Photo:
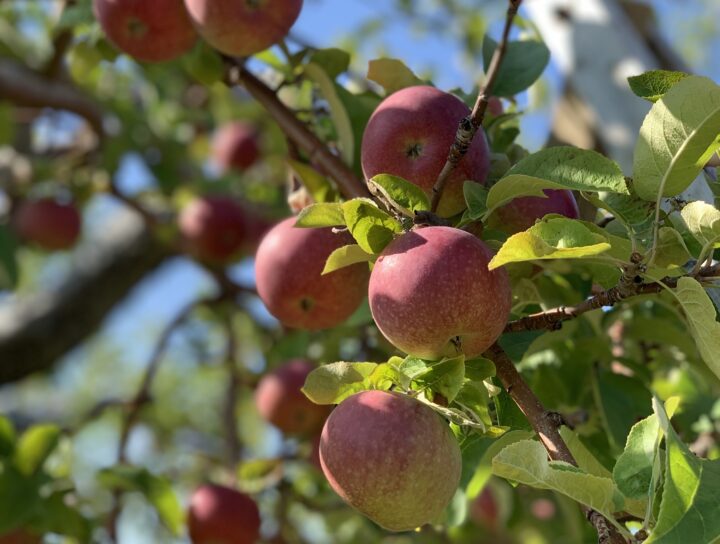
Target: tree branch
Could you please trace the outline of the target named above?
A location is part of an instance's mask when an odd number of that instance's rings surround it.
[[[484,355],[495,362],[497,376],[506,391],[526,417],[548,453],[549,457],[553,460],[563,461],[576,466],[578,465],[559,432],[560,423],[554,413],[547,411],[523,379],[508,356],[498,344],[494,344]],[[627,544],[625,539],[618,531],[616,527],[599,513],[584,506],[583,510],[588,520],[596,529],[598,533],[598,544]]]
[[[280,126],[288,137],[294,141],[297,146],[309,156],[310,160],[321,168],[334,180],[341,192],[346,198],[365,197],[370,196],[366,186],[338,156],[333,154],[321,140],[314,134],[279,100],[274,91],[259,79],[240,62],[230,57],[224,57],[229,66],[226,81],[229,85],[241,84],[248,92],[273,118]]]
[[[471,113],[468,117],[461,120],[453,143],[451,147],[446,161],[432,189],[431,211],[436,212],[445,187],[450,175],[467,151],[476,133],[482,124],[499,70],[505,55],[510,32],[514,18],[517,13],[522,0],[509,0],[505,24],[502,37],[492,57],[487,73],[487,81],[481,89]]]
[[[242,381],[239,375],[236,358],[237,352],[237,348],[231,315],[225,316],[225,325],[227,337],[226,359],[225,361],[227,372],[227,385],[224,412],[223,416],[226,431],[227,457],[228,467],[233,470],[241,455],[241,443],[238,431],[238,419],[236,414],[239,392]]]

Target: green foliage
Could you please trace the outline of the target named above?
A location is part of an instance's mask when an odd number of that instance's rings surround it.
[[[495,84],[492,90],[492,95],[507,97],[511,97],[528,88],[540,77],[550,59],[550,53],[547,47],[541,40],[525,40],[523,41],[511,41],[507,44],[507,48],[503,62],[499,70]],[[499,43],[486,35],[483,41],[482,53],[485,72],[489,69],[491,59]]]
[[[0,287],[7,288],[13,288],[17,284],[19,271],[16,255],[17,243],[14,236],[7,225],[0,225]]]
[[[628,82],[632,91],[638,96],[651,102],[655,102],[664,96],[667,91],[675,84],[690,75],[684,72],[664,70],[652,70],[639,75],[628,77]]]
[[[345,226],[345,219],[341,203],[317,203],[309,206],[303,209],[298,216],[295,225],[297,227],[308,228],[331,227],[338,227]]]
[[[363,262],[370,262],[374,259],[374,255],[367,253],[358,244],[354,244],[341,247],[333,251],[328,258],[321,274],[327,274],[344,267]]]
[[[406,87],[425,84],[424,82],[413,73],[401,60],[386,58],[372,60],[369,62],[367,76],[368,79],[377,83],[385,89],[387,96]]]
[[[415,211],[430,211],[430,203],[424,191],[416,185],[400,177],[387,174],[381,174],[368,179],[368,185],[372,193],[388,203],[391,207],[409,217],[413,217]]]
[[[401,224],[387,213],[377,207],[375,203],[366,199],[354,199],[342,205],[346,225],[360,247],[366,252],[372,254],[379,254],[392,240],[395,235],[403,232]]]

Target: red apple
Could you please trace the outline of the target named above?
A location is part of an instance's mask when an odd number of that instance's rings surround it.
[[[301,390],[307,376],[316,366],[309,361],[297,359],[288,362],[264,376],[260,381],[255,392],[255,403],[258,411],[262,418],[271,423],[285,433],[290,434],[306,434],[316,432],[320,430],[329,412],[328,406],[315,404],[304,395]]]
[[[302,0],[185,0],[186,7],[199,32],[211,46],[228,55],[243,57],[262,51],[281,40],[286,36],[299,15],[303,4]]]
[[[539,197],[519,197],[514,199],[494,212],[489,219],[487,225],[492,228],[511,234],[524,231],[534,225],[536,221],[548,214],[559,214],[576,220],[579,216],[579,209],[576,201],[571,191],[567,190],[543,190],[547,198]]]
[[[469,358],[482,354],[501,334],[509,315],[511,300],[511,292],[507,274],[503,268],[489,272],[487,266],[493,254],[483,242],[468,232],[448,227],[425,227],[404,234],[389,244],[378,259],[372,271],[369,286],[369,301],[373,317],[382,334],[396,347],[409,354],[426,359],[437,359],[462,352]]]
[[[148,62],[159,62],[171,60],[183,54],[194,46],[197,36],[182,0],[93,0],[94,13],[109,40],[120,50],[138,60]]]
[[[485,486],[480,494],[474,499],[470,505],[469,512],[470,518],[478,525],[486,528],[492,531],[497,531],[500,514],[499,505],[490,486]]]
[[[271,229],[276,224],[276,220],[269,218],[268,216],[246,202],[242,203],[243,210],[243,215],[245,223],[245,231],[243,247],[243,251],[249,253],[254,254],[257,250],[259,245],[263,238]]]
[[[73,203],[60,203],[51,198],[43,198],[35,200],[28,200],[21,203],[14,218],[14,227],[19,237],[25,241],[47,250],[66,250],[74,246],[80,234],[82,221],[80,213]]]
[[[445,421],[430,408],[416,400],[398,393],[373,390],[359,393],[344,400],[328,417],[322,433],[320,447],[320,458],[322,469],[332,488],[348,503],[379,525],[390,531],[408,531],[437,519],[451,500],[458,486],[461,470],[461,455],[457,442]]]
[[[233,122],[224,125],[216,133],[212,143],[212,154],[215,162],[223,172],[233,169],[242,171],[253,165],[260,156],[260,148],[258,142],[256,130],[252,126],[242,122]]]
[[[455,96],[429,86],[414,86],[397,91],[381,102],[370,118],[363,136],[361,152],[362,168],[366,179],[385,172],[399,176],[421,187],[431,198],[431,190],[447,159],[450,148],[454,141],[460,120],[470,114],[469,108]],[[480,128],[466,154],[451,174],[439,204],[438,213],[443,216],[453,216],[464,209],[463,182],[469,179],[484,184],[490,167],[489,150],[484,131]]]
[[[290,217],[276,225],[263,239],[257,251],[255,269],[258,294],[271,314],[288,327],[312,330],[331,328],[343,322],[355,311],[366,295],[369,272],[367,263],[359,263],[322,275],[326,260],[334,250],[355,242],[348,232],[334,233],[331,228],[294,228],[296,217]]]
[[[188,529],[193,544],[254,544],[259,538],[259,532],[261,520],[257,505],[249,496],[232,489],[216,485],[203,485],[193,493],[188,513]]]
[[[178,220],[180,230],[186,250],[197,259],[208,262],[222,264],[230,261],[237,256],[245,241],[246,220],[242,205],[229,196],[207,196],[193,200],[183,209]]]
[[[501,116],[504,112],[504,107],[501,100],[497,97],[491,96],[488,101],[487,111],[491,116],[496,117]]]

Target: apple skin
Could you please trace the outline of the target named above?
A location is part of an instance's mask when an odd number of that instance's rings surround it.
[[[337,248],[356,242],[348,232],[333,233],[331,228],[294,228],[296,217],[290,217],[277,224],[263,239],[256,254],[255,273],[258,294],[270,313],[287,327],[311,330],[331,328],[343,322],[355,311],[366,295],[369,272],[367,263],[355,264],[321,276],[328,256]]]
[[[494,117],[498,117],[504,113],[504,107],[502,101],[497,97],[491,96],[488,101],[487,112],[491,114]]]
[[[248,496],[235,490],[223,486],[208,484],[198,488],[192,495],[187,517],[189,533],[193,544],[253,544],[258,540],[261,521],[259,510],[254,500]]]
[[[232,169],[243,171],[252,166],[260,156],[260,149],[255,128],[248,124],[241,122],[234,122],[223,125],[216,133],[212,142],[212,153],[213,159],[223,173]]]
[[[489,272],[486,266],[494,254],[483,242],[468,232],[448,227],[425,227],[406,233],[389,244],[378,259],[372,271],[369,286],[369,301],[373,317],[382,334],[397,348],[409,354],[426,359],[438,359],[445,356],[456,356],[460,351],[453,341],[456,337],[460,337],[462,352],[469,358],[482,354],[501,334],[509,316],[511,301],[511,289],[506,271],[502,268]]]
[[[363,136],[361,151],[362,170],[367,179],[383,173],[399,176],[421,187],[431,197],[432,188],[446,161],[460,121],[471,113],[469,108],[455,96],[429,86],[413,86],[398,91],[383,100],[370,117]],[[456,214],[464,209],[463,182],[469,179],[484,184],[490,167],[489,150],[484,131],[479,129],[466,154],[450,175],[438,208],[439,216],[448,217]]]
[[[473,522],[494,532],[498,529],[498,525],[500,514],[499,506],[490,486],[485,486],[482,491],[472,502],[469,509],[469,515]]]
[[[231,197],[218,195],[201,197],[193,200],[183,209],[178,219],[178,223],[184,246],[187,252],[201,261],[217,264],[222,264],[232,261],[239,253],[243,247],[246,237],[247,223],[243,206]]]
[[[197,41],[197,35],[182,0],[93,0],[93,7],[95,16],[109,40],[119,49],[137,60],[147,62],[159,62],[168,61],[178,57],[190,50]]]
[[[319,431],[328,415],[330,410],[327,406],[315,404],[307,398],[301,390],[304,385],[306,377],[317,366],[310,362],[299,358],[288,362],[267,374],[261,379],[255,392],[255,401],[256,407],[261,417],[285,433],[305,435]]]
[[[547,197],[519,197],[514,199],[494,212],[490,217],[487,223],[488,227],[512,234],[524,231],[533,226],[538,219],[542,219],[546,214],[559,214],[572,219],[579,219],[579,209],[576,201],[571,191],[567,190],[554,190],[548,189],[543,191]]]
[[[353,395],[339,404],[327,419],[321,436],[320,459],[322,469],[332,488],[349,504],[382,527],[390,531],[408,531],[437,519],[451,500],[457,488],[461,472],[461,456],[459,447],[447,424],[431,408],[408,396],[393,392],[370,390]]]
[[[301,0],[185,0],[186,7],[198,31],[211,46],[227,55],[245,57],[262,51],[284,38],[298,17],[303,4]]]
[[[51,251],[70,249],[75,245],[80,235],[82,219],[79,211],[73,203],[60,203],[51,198],[43,198],[34,200],[27,200],[20,204],[14,218],[14,227],[18,235],[22,240],[34,244],[43,249]]]

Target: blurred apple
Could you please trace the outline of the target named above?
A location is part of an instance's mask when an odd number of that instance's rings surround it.
[[[258,508],[254,500],[248,496],[235,490],[226,487],[215,485],[203,485],[194,492],[191,498],[188,514],[188,529],[193,544],[254,544],[259,538],[259,532],[261,520]]]
[[[61,203],[51,198],[43,198],[34,200],[27,200],[21,203],[14,218],[14,227],[19,237],[25,241],[47,250],[67,250],[74,246],[80,234],[82,221],[80,213],[73,203]]]

